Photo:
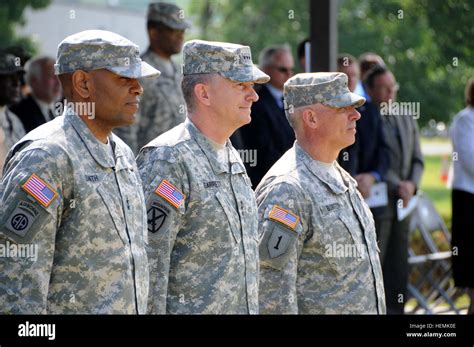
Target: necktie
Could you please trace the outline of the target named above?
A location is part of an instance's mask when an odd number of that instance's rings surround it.
[[[55,117],[53,110],[50,108],[48,108],[47,116],[46,118],[46,122],[48,122],[54,119]]]

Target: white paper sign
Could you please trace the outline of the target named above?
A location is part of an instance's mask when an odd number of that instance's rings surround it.
[[[404,219],[416,208],[418,200],[418,196],[416,195],[410,199],[410,200],[407,206],[403,208],[397,208],[397,213],[398,221],[402,221]]]
[[[370,208],[385,206],[388,204],[387,185],[385,182],[381,182],[373,185],[371,189],[369,197],[365,200],[367,204]]]

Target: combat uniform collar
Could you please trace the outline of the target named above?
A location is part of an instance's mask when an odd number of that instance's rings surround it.
[[[236,174],[245,172],[245,169],[237,152],[233,148],[229,139],[226,142],[225,147],[229,154],[229,161],[225,161],[223,157],[222,159],[204,134],[187,118],[185,121],[185,126],[204,154],[207,158],[215,174],[228,173]]]
[[[0,127],[2,127],[5,131],[6,132],[11,132],[11,126],[12,128],[11,122],[12,122],[9,118],[8,114],[13,114],[13,112],[5,105],[1,106],[0,107]]]
[[[102,166],[107,168],[111,168],[115,166],[114,160],[110,156],[106,149],[92,133],[90,130],[80,117],[71,109],[67,108],[65,111],[65,122],[69,122],[78,134],[81,139],[85,145],[91,155],[95,160],[98,163]],[[108,138],[111,139],[112,135]]]
[[[357,185],[356,181],[341,168],[336,161],[336,168],[341,174],[343,180],[345,184],[343,185],[337,180],[333,177],[325,173],[320,167],[317,163],[296,141],[295,143],[295,148],[297,160],[303,163],[311,173],[315,176],[321,181],[325,183],[335,194],[341,194],[345,193],[349,188],[351,192]]]

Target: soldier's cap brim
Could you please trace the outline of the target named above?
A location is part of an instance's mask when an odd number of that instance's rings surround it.
[[[361,106],[366,102],[365,98],[361,96],[351,92],[347,92],[339,96],[324,102],[324,104],[335,108],[340,108],[344,107],[353,106],[357,108]]]
[[[228,79],[233,81],[242,82],[253,82],[258,84],[262,84],[267,83],[270,79],[270,77],[254,65],[250,66],[244,66],[240,68],[236,69],[231,69],[233,70],[223,72],[219,72],[219,74]]]
[[[21,66],[17,66],[11,69],[0,69],[0,75],[10,75],[18,73],[25,73],[25,71],[23,67]]]
[[[156,78],[160,76],[161,72],[153,67],[145,61],[141,61],[141,62],[127,66],[104,67],[108,70],[120,76],[130,78]]]
[[[158,20],[150,19],[150,22],[160,23],[161,24],[165,25],[165,26],[175,30],[186,30],[192,27],[190,22],[186,20],[182,20],[180,23],[168,21],[166,22],[163,20]]]

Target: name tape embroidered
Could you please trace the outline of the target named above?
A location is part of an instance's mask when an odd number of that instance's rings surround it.
[[[277,205],[274,205],[269,215],[269,218],[277,221],[289,227],[294,230],[296,227],[299,221],[299,217],[285,209],[282,208]]]
[[[22,186],[23,189],[41,203],[44,207],[48,207],[57,196],[59,194],[55,191],[45,182],[35,174],[32,174],[28,179]]]
[[[173,185],[168,181],[165,179],[163,179],[155,191],[156,194],[162,197],[166,200],[171,204],[177,208],[179,208],[184,201],[185,199],[185,195]]]

